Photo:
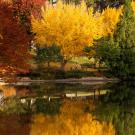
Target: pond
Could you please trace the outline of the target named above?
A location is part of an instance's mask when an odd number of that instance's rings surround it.
[[[26,85],[5,85],[0,86],[0,135],[135,135],[135,82],[124,82],[122,83],[117,83],[113,84],[109,83],[105,84],[85,84],[77,83],[73,84],[63,83],[42,83]]]

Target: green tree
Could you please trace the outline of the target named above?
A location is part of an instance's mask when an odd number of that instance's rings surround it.
[[[42,64],[46,62],[47,62],[49,68],[50,66],[50,62],[52,61],[56,61],[54,62],[58,61],[62,61],[63,59],[63,58],[60,52],[60,48],[55,45],[51,45],[53,46],[47,47],[48,46],[41,48],[37,48],[36,52],[36,56],[35,59],[38,64]]]
[[[133,10],[131,6],[131,1],[126,0],[125,5],[123,9],[123,14],[121,17],[120,22],[119,22],[115,31],[113,35],[103,38],[98,42],[97,51],[98,54],[106,64],[111,70],[114,74],[121,78],[126,78],[133,77],[135,74],[135,18]]]

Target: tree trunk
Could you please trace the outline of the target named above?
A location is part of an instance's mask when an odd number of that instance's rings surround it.
[[[50,62],[48,60],[47,65],[48,69],[50,66]]]
[[[66,63],[67,65],[67,60],[63,60],[61,64],[61,70],[64,70]]]

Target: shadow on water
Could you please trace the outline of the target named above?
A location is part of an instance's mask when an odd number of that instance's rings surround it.
[[[63,135],[63,132],[68,135],[72,134],[77,135],[77,134],[84,135],[98,135],[102,134],[109,135],[135,135],[135,83],[125,82],[117,84],[97,85],[88,86],[90,85],[74,84],[44,84],[40,85],[20,86],[7,86],[11,88],[10,89],[6,87],[0,89],[6,89],[6,99],[3,105],[0,106],[0,135],[18,135],[40,135],[42,134],[47,135],[47,133],[51,135]],[[11,91],[8,94],[7,91]]]
[[[134,135],[135,133],[135,83],[133,82],[122,82],[124,83],[115,84],[117,85],[112,85],[109,92],[104,96],[102,98],[101,102],[93,113],[102,121],[105,121],[112,122],[115,127],[116,131],[116,135]]]

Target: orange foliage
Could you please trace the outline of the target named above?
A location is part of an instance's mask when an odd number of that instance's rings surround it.
[[[30,17],[32,13],[34,16],[39,16],[40,14],[41,6],[43,6],[44,5],[46,0],[16,0],[18,1],[14,1],[13,4],[14,9],[17,16],[25,16]]]
[[[0,90],[2,90],[4,95],[4,97],[11,97],[16,95],[16,89],[13,87],[4,86],[0,86]]]
[[[25,29],[18,21],[13,15],[13,9],[11,5],[6,3],[0,3],[0,38],[0,47],[1,51],[0,56],[0,77],[7,75],[11,76],[14,75],[19,72],[27,72],[29,68],[28,61],[30,57],[29,50],[30,46],[30,42],[31,38],[30,37],[27,33]]]

